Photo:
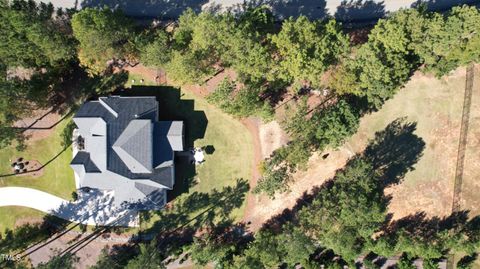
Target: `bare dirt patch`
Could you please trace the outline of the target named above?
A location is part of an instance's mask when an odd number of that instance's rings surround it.
[[[309,169],[305,171],[299,171],[293,176],[294,181],[291,185],[290,191],[286,193],[276,195],[273,200],[264,195],[257,195],[252,198],[257,206],[251,208],[249,213],[250,229],[255,231],[262,227],[263,224],[272,217],[276,215],[281,214],[283,210],[292,208],[305,193],[307,193],[316,186],[320,186],[326,181],[334,176],[337,169],[343,167],[351,155],[351,152],[343,148],[339,150],[330,152],[329,157],[325,159],[321,158],[323,154],[314,154],[310,159],[308,165]]]
[[[14,123],[14,127],[21,128],[25,128],[24,135],[28,138],[28,142],[32,142],[40,140],[49,137],[54,131],[54,126],[61,120],[62,116],[55,112],[51,109],[38,109],[32,111],[31,115],[20,120]]]
[[[44,168],[43,170],[42,165],[39,161],[35,160],[28,160],[23,162],[24,166],[25,164],[24,169],[27,171],[23,172],[23,171],[16,174],[16,176],[27,176],[31,178],[34,178],[42,176],[44,173]],[[12,167],[12,173],[14,173],[14,169]]]
[[[271,122],[259,124],[258,127],[259,136],[261,145],[262,159],[269,157],[272,153],[275,150],[286,144],[288,141],[287,135],[281,127],[277,121],[271,121]]]
[[[414,75],[409,83],[392,99],[386,102],[381,110],[366,116],[361,121],[359,131],[339,149],[328,151],[329,155],[326,159],[321,158],[322,154],[315,154],[309,161],[307,171],[299,171],[294,176],[294,181],[291,186],[291,192],[276,196],[273,201],[261,195],[254,198],[258,206],[251,208],[252,229],[259,228],[264,222],[288,208],[292,208],[302,196],[334,176],[336,170],[342,168],[351,157],[363,151],[368,143],[374,136],[375,132],[383,130],[388,124],[398,118],[406,117],[407,121],[417,123],[416,134],[423,139],[426,145],[422,156],[412,171],[407,174],[401,183],[385,190],[386,195],[392,195],[389,210],[395,220],[417,212],[424,212],[429,216],[442,216],[450,214],[452,199],[456,158],[460,128],[463,94],[465,84],[465,68],[460,68],[449,76],[441,80],[418,73]],[[478,160],[478,150],[476,154]]]
[[[96,237],[92,240],[88,240],[88,243],[85,243],[73,250],[75,255],[79,258],[79,262],[75,264],[75,268],[81,269],[88,268],[93,265],[95,265],[100,255],[103,248],[118,244],[122,244],[127,243],[130,237],[130,234],[122,235],[109,234],[109,236],[102,236]],[[70,231],[37,250],[31,253],[29,257],[33,265],[36,266],[40,263],[49,261],[52,256],[56,255],[56,251],[61,251],[66,249],[88,237],[91,233],[81,233],[73,231]],[[34,246],[31,250],[32,250],[36,247]]]

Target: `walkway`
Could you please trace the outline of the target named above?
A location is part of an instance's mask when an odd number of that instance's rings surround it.
[[[42,191],[30,188],[20,187],[4,187],[0,189],[0,207],[7,206],[20,206],[32,208],[58,217],[72,222],[90,225],[113,226],[129,226],[131,227],[138,226],[138,212],[115,207],[113,204],[113,192],[94,191],[79,193],[79,197],[77,201],[72,202]]]

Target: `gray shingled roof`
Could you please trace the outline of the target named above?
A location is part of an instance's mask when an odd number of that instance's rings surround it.
[[[124,130],[113,145],[112,148],[131,172],[136,173],[152,173],[153,153],[152,141],[153,129],[151,120],[132,120]]]
[[[148,199],[150,202],[164,200],[165,189],[172,189],[174,184],[174,151],[183,150],[183,122],[179,121],[171,122],[158,122],[158,103],[154,97],[114,97],[102,97],[97,101],[90,101],[81,106],[74,118],[80,133],[85,140],[85,151],[79,151],[72,161],[72,167],[80,177],[80,186],[94,188],[115,190],[115,201],[119,203],[126,202],[132,203]],[[146,190],[148,185],[148,195]]]

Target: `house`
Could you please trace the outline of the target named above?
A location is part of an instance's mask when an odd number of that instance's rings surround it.
[[[129,97],[111,96],[84,103],[75,115],[73,119],[77,127],[76,149],[71,165],[75,173],[77,189],[85,190],[94,189],[110,191],[114,193],[114,206],[125,207],[141,210],[158,209],[164,206],[167,201],[167,190],[172,190],[175,182],[175,151],[183,151],[184,145],[184,126],[182,121],[157,121],[160,109],[155,97]]]

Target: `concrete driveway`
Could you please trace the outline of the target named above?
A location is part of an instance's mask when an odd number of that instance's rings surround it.
[[[72,202],[42,191],[30,188],[20,187],[4,187],[0,189],[0,207],[7,206],[20,206],[32,208],[76,223],[80,223],[88,225],[115,226],[138,226],[138,212],[124,208],[118,208],[113,205],[113,192],[106,191],[92,190],[88,192],[79,192],[79,197],[77,201]]]
[[[43,212],[48,213],[62,206],[62,204],[66,204],[70,202],[63,199],[45,192],[34,189],[21,187],[4,187],[0,189],[0,207],[7,206],[20,206],[29,207]]]

